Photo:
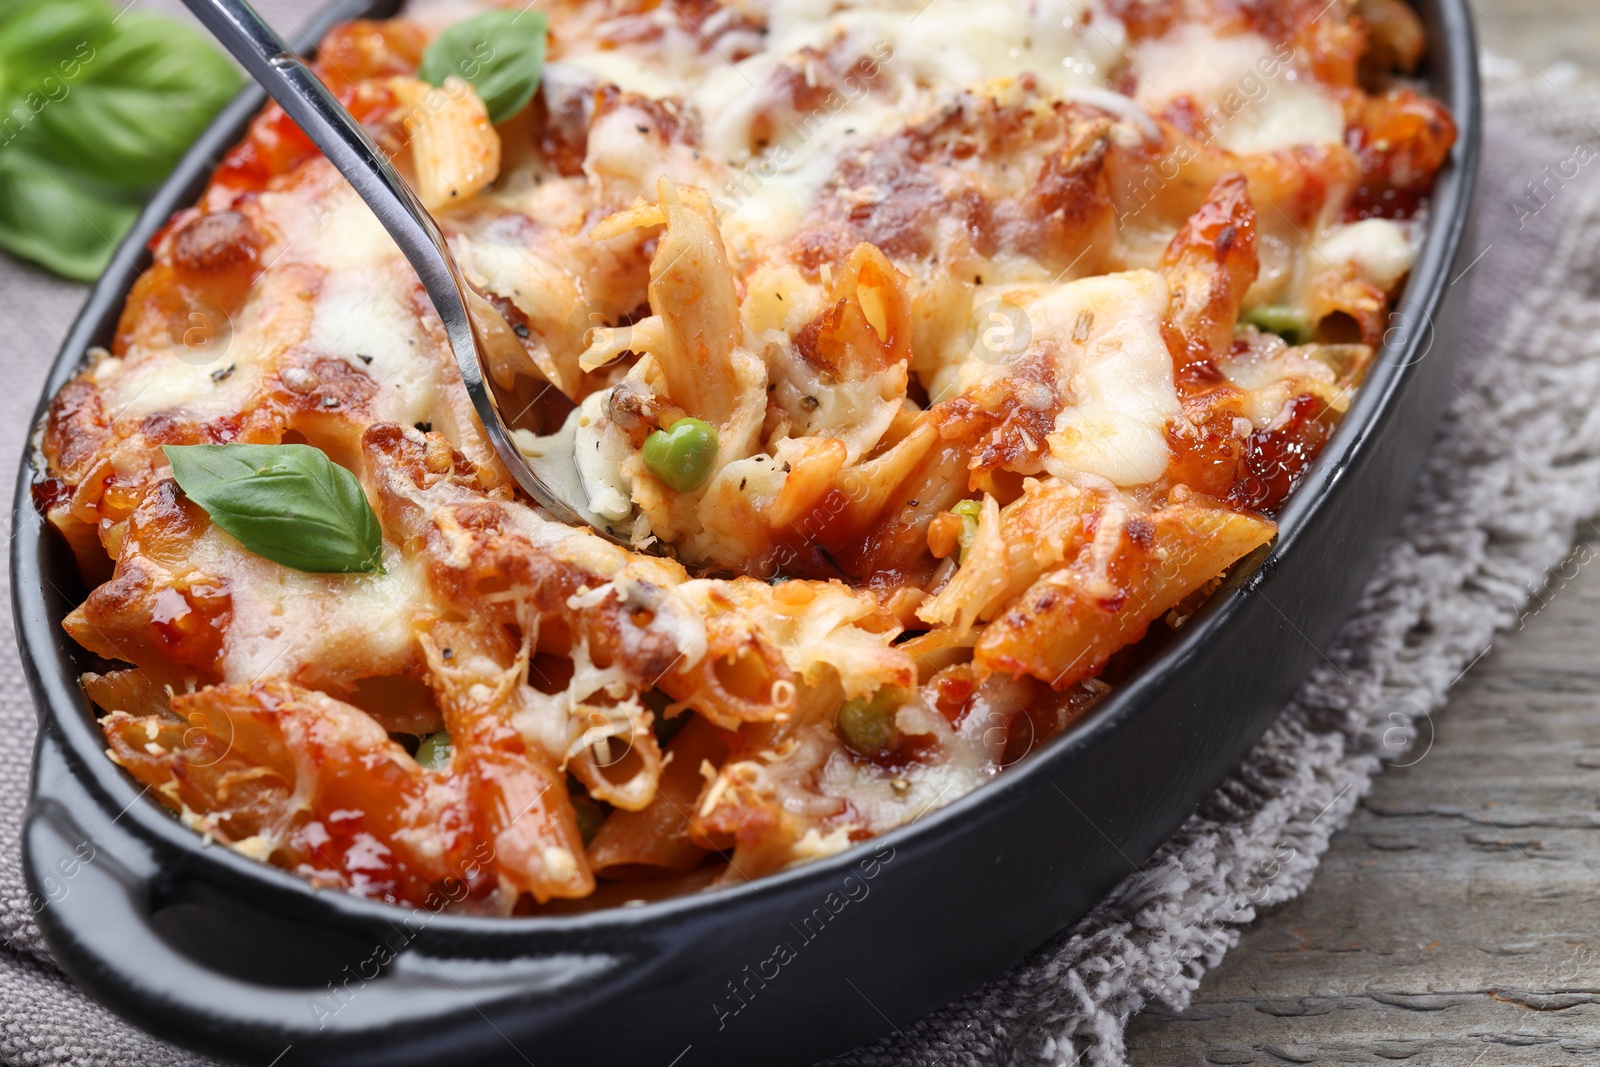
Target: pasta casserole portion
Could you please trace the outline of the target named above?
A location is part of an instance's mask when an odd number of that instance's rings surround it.
[[[504,11],[436,0],[393,20],[345,23],[323,40],[315,69],[386,150],[438,220],[473,290],[490,370],[525,452],[581,514],[633,548],[555,521],[520,494],[477,423],[438,320],[413,271],[351,188],[275,105],[259,114],[199,198],[158,235],[113,339],[55,399],[42,432],[37,504],[73,549],[90,591],[65,628],[106,664],[83,677],[113,759],[200,834],[323,885],[395,903],[521,914],[647,899],[762,876],[898,827],[975,788],[1070,726],[1276,532],[1272,517],[1336,426],[1381,344],[1455,132],[1450,115],[1410,80],[1425,49],[1420,22],[1399,0],[552,0]]]

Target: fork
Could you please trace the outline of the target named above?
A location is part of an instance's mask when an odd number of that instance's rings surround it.
[[[245,0],[184,0],[191,11],[327,157],[369,207],[417,273],[445,329],[463,381],[485,431],[497,454],[526,494],[560,522],[587,527],[609,540],[631,548],[628,542],[586,518],[554,489],[518,448],[485,373],[483,337],[471,311],[470,290],[436,222],[372,138],[319,79]],[[571,465],[571,476],[558,479],[568,485],[580,484],[572,455],[554,456],[555,464]]]

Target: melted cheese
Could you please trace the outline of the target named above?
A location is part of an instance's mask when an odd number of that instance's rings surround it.
[[[1147,133],[1154,128],[1131,101],[1108,91],[1108,78],[1121,64],[1126,35],[1121,23],[1085,0],[1016,0],[976,6],[960,0],[800,1],[753,5],[768,21],[763,48],[738,62],[703,63],[704,42],[665,19],[662,47],[643,55],[612,48],[562,52],[558,65],[654,98],[677,97],[692,106],[703,126],[704,152],[737,170],[713,195],[726,213],[725,234],[735,244],[760,246],[790,232],[847,152],[898,131],[963,89],[982,91],[1029,73],[1051,86],[1136,118]],[[770,147],[755,145],[752,127],[771,103],[770,85],[786,63],[812,77],[806,51],[828,54],[830,65],[844,72],[863,64],[878,74],[872,85],[858,73],[848,74],[819,110],[790,122]],[[614,124],[603,120],[591,134],[649,189],[650,170],[661,162],[635,134],[633,120],[620,117]]]
[[[1259,102],[1247,105],[1217,133],[1216,140],[1220,146],[1243,155],[1272,152],[1305,144],[1336,144],[1342,142],[1345,126],[1342,108],[1314,85],[1293,81],[1275,83],[1269,95]]]
[[[1341,106],[1312,80],[1301,76],[1290,64],[1293,52],[1286,47],[1276,52],[1265,38],[1253,33],[1220,35],[1208,27],[1186,23],[1156,40],[1141,42],[1131,61],[1139,76],[1138,101],[1154,112],[1185,96],[1198,110],[1216,145],[1241,154],[1270,152],[1305,144],[1340,143],[1346,127]]]
[[[113,357],[104,360],[95,368],[94,379],[101,385],[108,414],[114,417],[135,420],[159,413],[178,412],[204,417],[216,417],[238,411],[258,388],[262,373],[248,361],[249,345],[241,342],[239,354],[231,356],[234,338],[230,336],[217,357],[193,360],[181,358],[186,349],[177,345],[169,358],[131,362]],[[240,357],[247,365],[239,367]],[[223,377],[229,366],[235,368]]]
[[[385,573],[359,576],[308,574],[238,551],[227,535],[212,527],[195,547],[194,562],[210,561],[219,573],[227,573],[232,610],[221,661],[225,681],[249,684],[270,676],[295,676],[311,664],[325,676],[358,667],[357,677],[399,672],[416,651],[416,634],[434,611],[421,559],[408,557],[392,549],[385,553]]]
[[[1389,220],[1373,218],[1333,228],[1314,245],[1309,264],[1314,270],[1327,265],[1352,273],[1387,292],[1393,292],[1412,265],[1416,251],[1405,225]]]
[[[821,793],[847,800],[861,827],[877,835],[914,820],[944,803],[979,786],[1001,770],[999,742],[1008,734],[1005,725],[1032,694],[1032,690],[1011,678],[995,676],[984,685],[954,731],[942,716],[915,701],[902,707],[896,713],[896,724],[904,733],[926,736],[939,750],[938,760],[914,761],[890,771],[857,761],[840,751],[831,756],[818,775]]]
[[[910,656],[891,646],[895,631],[872,632],[853,625],[875,614],[876,604],[867,596],[838,583],[814,583],[798,596],[775,597],[769,585],[742,577],[731,582],[702,579],[687,581],[674,591],[700,614],[712,614],[718,602],[736,602],[750,617],[759,619],[763,635],[775,644],[789,666],[809,684],[817,685],[836,677],[846,697],[869,696],[883,684],[906,684],[916,676]]]
[[[591,513],[610,522],[619,522],[633,514],[631,482],[621,470],[621,463],[632,454],[619,433],[609,429],[604,417],[611,390],[604,390],[590,395],[568,418],[575,423],[573,453]]]
[[[1025,308],[1037,336],[1050,337],[1063,347],[1071,400],[1060,412],[1048,444],[1060,474],[1078,471],[1099,475],[1120,486],[1147,484],[1163,476],[1170,461],[1165,429],[1180,413],[1171,356],[1160,329],[1169,301],[1168,287],[1162,276],[1148,270],[1075,281],[1029,303]]]
[[[967,336],[980,336],[983,330],[1005,331],[992,346],[976,345],[955,368],[954,392],[967,392],[989,378],[1015,376],[1018,401],[1057,412],[1045,468],[1061,476],[1080,471],[1102,477],[1121,487],[1148,484],[1163,476],[1171,459],[1165,429],[1180,413],[1171,356],[1161,331],[1170,296],[1165,279],[1155,271],[1141,270],[1082,279],[1036,290],[1013,290],[1002,305],[993,300],[980,303]],[[1055,355],[1055,389],[1029,378],[1018,370],[1026,354],[1042,350]],[[985,360],[990,352],[1010,353],[1015,359]]]

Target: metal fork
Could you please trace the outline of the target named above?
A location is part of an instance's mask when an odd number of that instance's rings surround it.
[[[629,544],[607,529],[590,522],[552,488],[519,450],[501,413],[500,402],[486,377],[483,359],[484,343],[468,307],[468,286],[438,226],[380,148],[320,80],[244,0],[184,0],[191,11],[324,153],[376,216],[417,273],[444,326],[467,391],[493,447],[525,493],[561,522],[587,527],[617,544]],[[570,485],[578,481],[572,457],[561,457],[574,467]]]

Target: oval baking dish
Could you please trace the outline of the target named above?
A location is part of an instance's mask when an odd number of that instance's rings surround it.
[[[104,753],[105,740],[77,680],[94,658],[65,637],[60,623],[84,591],[68,547],[46,530],[31,498],[36,458],[24,456],[14,505],[13,604],[24,664],[41,721],[23,850],[39,924],[58,961],[90,994],[150,1031],[197,1050],[253,1063],[402,1064],[504,1062],[729,1064],[810,1062],[908,1024],[999,972],[1075,919],[1152,854],[1244,756],[1318,657],[1369,576],[1379,547],[1407,504],[1450,375],[1464,290],[1450,281],[1465,238],[1481,135],[1474,39],[1466,0],[1417,0],[1429,33],[1428,81],[1456,118],[1461,133],[1433,193],[1425,240],[1383,348],[1343,422],[1280,514],[1278,540],[1248,559],[1176,636],[1078,724],[990,783],[911,824],[827,858],[744,885],[637,906],[566,916],[483,918],[399,908],[313,887],[297,877],[205,841],[141,791]],[[144,245],[177,208],[191,202],[263,100],[252,88],[224,111],[153,200],[72,328],[47,381],[37,418],[94,345],[107,345],[132,284],[150,259]],[[394,4],[335,3],[310,39],[339,19],[390,13]]]

